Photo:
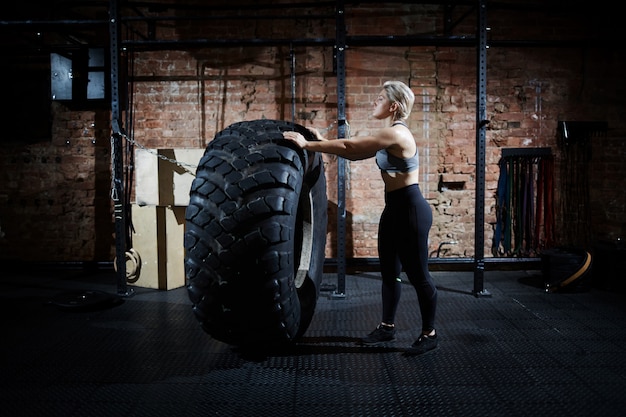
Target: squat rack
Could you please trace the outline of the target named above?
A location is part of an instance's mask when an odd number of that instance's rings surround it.
[[[337,120],[339,138],[345,138],[346,133],[345,96],[346,92],[345,71],[345,55],[347,46],[413,46],[424,45],[476,47],[478,60],[477,77],[476,140],[476,167],[477,177],[475,213],[475,255],[473,259],[474,281],[474,296],[490,296],[484,288],[484,217],[485,171],[486,107],[486,52],[487,46],[486,31],[486,0],[456,1],[453,6],[446,2],[445,11],[447,16],[456,5],[475,7],[478,14],[477,37],[443,35],[439,36],[348,36],[346,32],[344,0],[333,2],[290,5],[294,7],[304,7],[330,5],[335,6],[336,39],[244,39],[234,40],[198,39],[179,41],[169,41],[157,40],[147,37],[143,40],[120,40],[121,24],[125,19],[120,13],[117,0],[110,0],[109,16],[111,97],[112,157],[112,168],[115,223],[116,263],[118,294],[131,295],[126,283],[126,236],[127,226],[124,183],[122,142],[125,135],[121,121],[120,100],[120,58],[122,49],[143,50],[158,50],[205,47],[303,45],[333,46],[336,66],[338,111]],[[345,255],[346,231],[345,185],[346,179],[344,158],[338,158],[337,199],[337,288],[333,296],[344,297],[345,290],[346,259]],[[446,32],[451,29],[450,19],[446,18]],[[439,4],[432,0],[423,4]]]

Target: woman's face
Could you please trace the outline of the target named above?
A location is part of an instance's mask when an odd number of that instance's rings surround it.
[[[388,118],[392,114],[391,109],[392,104],[388,98],[385,90],[383,88],[374,102],[374,108],[372,114],[373,117],[380,120]]]

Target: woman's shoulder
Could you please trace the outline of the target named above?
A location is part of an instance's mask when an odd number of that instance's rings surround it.
[[[415,140],[413,135],[406,125],[398,124],[383,128],[379,131],[380,135],[388,138],[392,143],[396,143],[398,144],[414,142]]]
[[[389,126],[381,128],[375,133],[375,136],[380,137],[391,139],[398,139],[402,136],[402,132],[395,126]]]

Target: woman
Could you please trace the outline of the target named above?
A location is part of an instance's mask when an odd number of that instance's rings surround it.
[[[375,329],[359,342],[365,345],[374,345],[395,340],[395,317],[401,294],[402,285],[400,275],[403,268],[417,293],[422,322],[421,333],[415,342],[404,353],[408,355],[418,355],[431,351],[437,347],[437,336],[434,326],[437,301],[437,290],[428,269],[428,236],[432,221],[432,211],[421,193],[418,180],[419,171],[417,144],[405,121],[410,114],[414,101],[414,94],[407,85],[398,81],[384,82],[383,88],[375,101],[372,116],[379,120],[389,119],[389,125],[373,135],[349,139],[325,140],[317,130],[310,129],[320,141],[308,141],[298,132],[284,132],[284,137],[306,150],[333,154],[351,160],[357,160],[375,157],[385,186],[385,206],[379,222],[378,244],[382,281],[382,320]]]

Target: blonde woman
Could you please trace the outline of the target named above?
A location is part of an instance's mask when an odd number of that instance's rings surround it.
[[[417,144],[405,121],[409,117],[414,101],[414,94],[407,85],[399,81],[386,81],[375,101],[372,116],[378,120],[388,120],[387,126],[370,136],[361,136],[354,139],[343,139],[327,140],[316,129],[311,129],[319,141],[307,141],[299,132],[284,132],[284,137],[306,150],[337,155],[350,160],[359,160],[375,157],[385,186],[385,206],[379,222],[378,245],[382,282],[382,319],[375,329],[359,341],[364,345],[376,345],[395,340],[395,317],[401,294],[402,285],[400,275],[403,269],[417,293],[421,318],[420,334],[416,341],[404,351],[406,355],[418,355],[434,350],[438,344],[435,323],[437,300],[437,290],[428,268],[428,236],[432,221],[432,212],[419,187],[419,165]]]

